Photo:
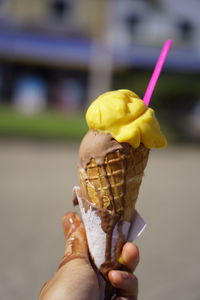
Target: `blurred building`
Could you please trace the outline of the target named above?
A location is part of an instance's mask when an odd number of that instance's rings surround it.
[[[185,0],[179,0],[175,1],[171,0],[143,0],[141,1],[137,0],[133,1],[129,0],[116,0],[114,4],[116,7],[118,19],[116,23],[120,32],[120,38],[123,39],[124,43],[142,43],[154,45],[159,43],[167,38],[173,39],[174,43],[178,45],[191,45],[195,47],[199,47],[200,39],[200,21],[198,16],[200,8],[200,4],[199,1],[193,0],[189,1]]]
[[[0,15],[1,25],[3,25],[11,28],[29,31],[51,31],[51,33],[57,32],[80,34],[80,33],[85,34],[90,30],[90,18],[88,18],[88,7],[89,3],[88,0],[75,1],[71,0],[35,0],[30,2],[25,0],[2,0],[0,3]]]
[[[115,65],[120,62],[145,67],[140,62],[148,60],[147,54],[153,62],[151,54],[154,49],[154,57],[157,52],[156,46],[160,48],[165,40],[171,38],[175,47],[179,50],[186,49],[186,52],[181,52],[182,61],[186,61],[186,67],[200,69],[200,63],[198,53],[200,46],[200,22],[198,17],[198,13],[200,8],[200,2],[195,0],[176,0],[178,1],[166,0],[90,0],[36,0],[31,2],[24,0],[0,0],[0,60],[4,59],[9,60],[20,60],[43,64],[55,64],[61,66],[66,66],[77,67],[83,66],[87,68],[90,54],[91,42],[93,38],[106,45],[112,45],[114,55],[117,59]],[[187,48],[192,48],[195,64],[188,60]],[[181,56],[177,55],[171,64],[172,67],[176,66],[176,57]],[[129,49],[133,54],[128,53]],[[178,63],[179,68],[182,63]],[[147,47],[150,46],[151,50]]]
[[[199,55],[200,45],[200,20],[198,16],[200,8],[200,2],[196,0],[97,0],[36,0],[32,1],[22,0],[0,0],[0,99],[13,99],[16,78],[22,76],[40,76],[47,86],[48,103],[52,103],[51,94],[61,95],[63,93],[51,93],[52,85],[56,82],[57,87],[63,87],[63,82],[78,82],[72,86],[78,86],[83,91],[88,82],[88,75],[91,71],[91,54],[96,43],[96,50],[93,62],[99,61],[92,69],[110,72],[110,76],[116,71],[121,69],[148,70],[153,68],[163,42],[169,38],[173,40],[173,48],[168,57],[165,69],[170,72],[187,72],[200,74],[200,59]],[[77,99],[77,103],[82,103],[84,100]]]
[[[24,0],[0,0],[0,18],[1,26],[6,26],[16,28],[14,29],[41,31],[41,30],[53,32],[77,35],[90,36],[93,31],[95,26],[104,26],[102,22],[107,9],[111,8],[110,15],[114,14],[113,30],[124,43],[131,42],[131,43],[138,42],[154,44],[167,36],[175,39],[177,43],[185,42],[189,42],[196,46],[200,44],[200,22],[198,16],[200,5],[198,1],[194,0],[179,0],[175,1],[171,0],[117,0],[113,1],[97,0],[93,1],[87,0],[42,0],[35,0],[31,2]],[[102,19],[98,22],[98,18]]]

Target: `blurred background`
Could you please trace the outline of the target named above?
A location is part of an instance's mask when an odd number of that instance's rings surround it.
[[[79,143],[87,129],[84,119],[84,113],[91,100],[107,90],[123,88],[134,90],[142,99],[163,43],[168,39],[173,39],[173,44],[151,101],[151,106],[155,111],[169,142],[169,148],[152,151],[138,201],[138,209],[148,223],[147,229],[137,242],[141,250],[141,263],[137,272],[140,282],[140,300],[180,299],[185,300],[196,300],[200,298],[199,280],[200,276],[199,265],[200,242],[198,229],[200,225],[198,212],[200,208],[199,200],[200,82],[200,1],[194,0],[64,0],[0,0],[0,207],[0,233],[1,237],[0,280],[0,298],[7,300],[37,299],[40,288],[44,282],[48,280],[56,269],[63,254],[64,240],[60,226],[60,218],[67,211],[73,208],[71,202],[71,192],[73,185],[78,184],[76,169]]]

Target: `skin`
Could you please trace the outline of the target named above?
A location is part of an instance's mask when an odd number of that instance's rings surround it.
[[[90,299],[97,300],[99,299],[99,286],[97,276],[93,268],[90,263],[88,255],[88,248],[84,226],[81,220],[77,214],[73,212],[69,212],[64,215],[62,221],[63,228],[66,241],[66,245],[65,252],[58,269],[53,276],[42,288],[40,292],[39,300],[86,300]],[[117,296],[114,300],[136,300],[138,293],[138,282],[136,277],[132,273],[135,269],[139,261],[139,251],[136,245],[127,242],[122,249],[121,259],[123,263],[130,272],[124,271],[118,271],[114,270],[109,272],[108,275],[110,282],[117,290]]]

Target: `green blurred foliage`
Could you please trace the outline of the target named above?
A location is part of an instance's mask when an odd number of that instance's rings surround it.
[[[87,126],[83,114],[68,114],[60,113],[53,111],[46,111],[36,115],[27,116],[20,113],[16,111],[9,107],[0,107],[0,136],[23,137],[49,139],[47,138],[60,139],[79,139],[83,137],[87,130]]]
[[[151,100],[150,106],[155,110],[157,118],[160,122],[162,130],[164,131],[170,141],[181,141],[186,138],[182,129],[183,118],[191,113],[195,103],[200,99],[200,74],[192,74],[174,73],[162,72]],[[79,113],[73,114],[60,113],[54,110],[48,110],[36,115],[28,116],[22,114],[16,111],[11,107],[0,107],[0,136],[28,137],[33,138],[73,139],[81,139],[88,129],[83,114]],[[116,73],[113,78],[112,89],[129,89],[134,91],[142,98],[143,96],[151,76],[151,71],[131,70],[127,70]]]

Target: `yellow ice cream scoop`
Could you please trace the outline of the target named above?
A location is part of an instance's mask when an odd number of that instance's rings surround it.
[[[135,148],[139,147],[140,143],[143,143],[146,148],[158,148],[165,147],[167,144],[166,138],[161,131],[153,109],[147,107],[144,102],[133,91],[122,89],[120,90],[112,91],[102,94],[95,100],[92,103],[89,107],[86,113],[86,120],[90,129],[97,130],[102,132],[109,133],[120,143],[127,142]]]

